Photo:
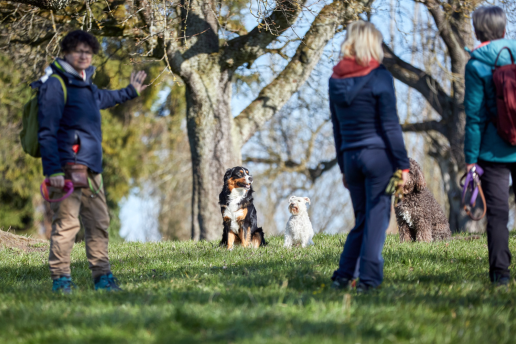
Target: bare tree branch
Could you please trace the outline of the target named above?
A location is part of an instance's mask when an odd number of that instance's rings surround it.
[[[423,121],[425,122],[403,124],[401,129],[405,132],[422,132],[435,131],[439,132],[442,134],[446,133],[445,132],[444,127],[440,121]]]
[[[383,63],[395,78],[399,80],[408,86],[417,90],[429,103],[435,111],[444,118],[448,116],[454,100],[448,95],[440,84],[431,76],[425,72],[404,61],[393,53],[393,52],[385,43],[383,44],[384,58]]]
[[[39,8],[51,10],[59,10],[64,8],[73,2],[79,2],[76,0],[14,0],[16,1],[11,1],[13,2],[25,4],[34,6]],[[83,2],[85,1],[80,1]]]
[[[294,172],[301,173],[305,175],[310,178],[313,183],[326,172],[332,169],[337,163],[337,159],[335,158],[331,160],[319,162],[315,168],[306,168],[303,163],[296,162],[292,160],[283,161],[275,159],[267,158],[262,158],[248,157],[244,159],[245,164],[251,162],[254,163],[260,163],[270,165],[274,165],[278,166],[275,170],[280,173],[283,172]]]
[[[469,20],[462,11],[463,11],[460,2],[452,1],[445,3],[448,7],[448,11],[442,10],[443,3],[437,0],[426,0],[424,3],[432,16],[438,29],[439,35],[443,40],[448,49],[448,52],[452,60],[452,73],[462,73],[462,70],[454,70],[454,65],[464,66],[464,60],[468,61],[469,57],[464,48],[467,42],[464,40],[465,35],[461,31],[461,25],[455,25],[462,20]]]
[[[325,46],[333,36],[338,26],[358,18],[358,14],[363,12],[369,2],[368,0],[358,0],[346,2],[337,1],[325,6],[316,17],[304,38],[304,42],[299,46],[294,56],[282,72],[268,85],[262,89],[258,97],[234,119],[233,134],[240,137],[239,141],[242,145],[253,136],[256,131],[279,110],[304,83],[318,62]]]
[[[279,38],[280,34],[291,26],[298,18],[307,0],[301,0],[297,1],[289,0],[280,0],[270,15],[251,31],[248,34],[229,40],[221,55],[221,60],[230,68],[235,69],[247,62],[250,64],[259,57],[267,53],[266,47],[271,43]],[[266,26],[273,25],[274,32]]]
[[[317,179],[324,173],[330,170],[336,165],[337,165],[337,158],[335,158],[329,161],[324,161],[319,163],[316,168],[312,168],[308,170],[309,175],[313,183]]]

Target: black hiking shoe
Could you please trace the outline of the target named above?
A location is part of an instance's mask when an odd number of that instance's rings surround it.
[[[366,294],[377,288],[360,282],[357,284],[356,291],[359,294]]]
[[[495,273],[493,283],[496,287],[508,286],[510,282],[510,278],[509,276],[497,275]]]
[[[347,278],[335,278],[332,283],[330,287],[333,289],[338,290],[350,290],[351,288],[352,280]]]

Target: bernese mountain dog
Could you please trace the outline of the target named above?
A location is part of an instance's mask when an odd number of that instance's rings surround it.
[[[222,239],[219,245],[226,246],[230,251],[235,243],[239,243],[244,247],[252,246],[256,248],[267,245],[262,228],[257,228],[257,212],[253,202],[253,191],[252,187],[253,179],[246,167],[237,166],[226,170],[224,177],[224,186],[219,196],[219,200],[224,226]]]

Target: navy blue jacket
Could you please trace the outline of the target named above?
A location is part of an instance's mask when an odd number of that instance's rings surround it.
[[[108,108],[134,98],[138,96],[136,89],[131,85],[123,89],[114,91],[98,89],[91,81],[95,68],[90,66],[86,71],[86,81],[64,71],[56,60],[51,66],[53,72],[61,76],[67,87],[67,103],[64,102],[64,93],[61,83],[57,78],[51,77],[44,84],[40,81],[34,83],[32,87],[39,87],[38,102],[39,109],[38,114],[39,128],[38,137],[42,159],[44,175],[48,176],[63,172],[63,166],[68,162],[75,162],[86,165],[94,172],[102,173],[102,150],[101,115],[100,110]],[[80,145],[80,149],[76,157],[72,149],[77,134]]]
[[[378,148],[385,149],[391,153],[396,169],[409,169],[410,165],[404,143],[396,107],[396,100],[392,74],[382,65],[365,76],[340,79],[330,78],[329,87],[330,108],[334,130],[334,134],[338,163],[342,173],[344,173],[344,166],[343,151],[361,148]]]

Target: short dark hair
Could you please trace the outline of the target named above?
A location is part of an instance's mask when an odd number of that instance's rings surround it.
[[[482,42],[503,38],[506,30],[506,15],[502,8],[495,6],[482,6],[473,12],[473,23],[475,32],[478,39]]]
[[[64,53],[68,53],[72,51],[76,48],[79,43],[85,44],[92,48],[93,54],[98,54],[100,47],[100,45],[96,37],[89,33],[81,30],[76,30],[69,33],[65,36],[61,42],[61,48]]]

